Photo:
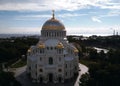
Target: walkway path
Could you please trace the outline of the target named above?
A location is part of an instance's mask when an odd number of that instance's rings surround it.
[[[79,86],[79,80],[82,74],[86,74],[84,73],[88,72],[88,67],[87,67],[84,65],[79,63],[79,69],[80,67],[81,71],[79,71],[79,74],[75,83],[74,86]]]
[[[82,74],[86,73],[87,71],[88,73],[88,67],[84,66],[86,65],[80,64],[79,65],[79,66],[81,70],[80,72],[79,70],[79,74],[76,80],[74,81],[76,82],[71,81],[68,83],[60,84],[62,83],[54,84],[51,83],[47,84],[40,84],[32,83],[30,79],[29,79],[27,75],[26,77],[26,72],[25,69],[26,71],[26,66],[19,68],[13,70],[14,73],[15,71],[15,75],[16,79],[22,83],[22,86],[79,86],[79,80]]]

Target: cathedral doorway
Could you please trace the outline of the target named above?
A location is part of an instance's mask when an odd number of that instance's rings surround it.
[[[52,82],[53,80],[53,74],[51,73],[49,73],[49,82]]]
[[[43,82],[43,78],[41,77],[39,78],[40,82]]]
[[[62,82],[62,78],[60,77],[58,78],[59,82]]]

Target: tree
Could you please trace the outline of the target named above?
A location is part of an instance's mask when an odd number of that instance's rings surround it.
[[[101,52],[99,54],[99,59],[102,60],[106,59],[106,55],[102,49]]]
[[[0,86],[21,86],[21,84],[14,78],[14,74],[11,72],[5,72],[1,71],[0,74]]]
[[[89,54],[90,59],[94,60],[98,59],[98,54],[96,49],[90,49]]]
[[[79,85],[82,86],[88,86],[88,82],[90,78],[89,74],[87,73],[86,73],[81,76]]]

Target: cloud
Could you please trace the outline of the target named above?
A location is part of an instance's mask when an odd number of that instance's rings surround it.
[[[120,16],[120,10],[112,10],[106,15],[109,16]]]
[[[103,22],[97,17],[92,17],[92,21],[100,23]]]
[[[84,14],[72,13],[64,13],[57,16],[60,17],[76,17],[88,15],[89,14]]]
[[[120,3],[109,3],[107,4],[99,6],[102,8],[100,9],[109,9],[113,10],[117,9],[115,10],[120,10]]]
[[[111,0],[0,0],[0,10],[5,10],[20,11],[26,11],[24,10],[33,11],[44,11],[53,9],[58,10],[66,10],[70,11],[83,9],[88,8],[92,6],[101,8],[102,9],[119,9],[120,11],[120,2]]]
[[[94,17],[92,17],[92,20],[98,22],[103,22],[99,19],[110,17],[112,17],[117,16],[115,17],[120,16],[120,10],[111,10],[105,14],[97,15]]]
[[[14,19],[15,20],[40,20],[40,18],[51,18],[51,14],[38,14],[40,15],[36,14],[28,14],[26,15],[15,16]],[[86,14],[82,13],[84,14],[74,13],[61,13],[63,14],[58,14],[54,16],[57,17],[61,18],[72,17],[76,17],[85,16],[89,14]]]

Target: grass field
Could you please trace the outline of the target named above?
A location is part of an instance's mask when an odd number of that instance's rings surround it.
[[[20,59],[19,60],[15,62],[15,63],[10,66],[12,68],[18,68],[23,66],[26,65],[27,61],[26,63],[26,60]]]

